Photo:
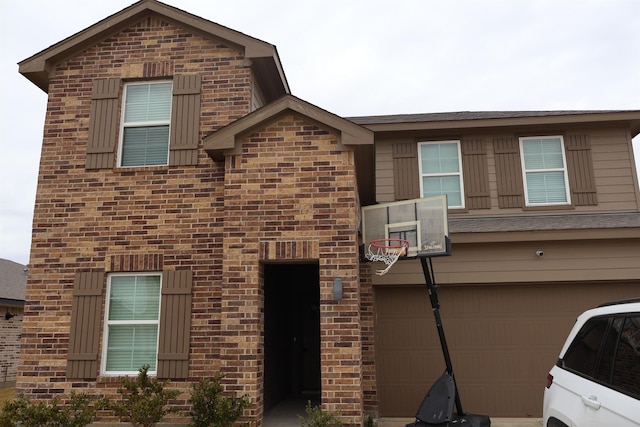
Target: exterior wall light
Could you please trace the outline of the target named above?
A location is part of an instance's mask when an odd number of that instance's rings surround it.
[[[5,317],[5,320],[9,320],[14,317],[15,317],[15,314],[13,314],[7,311],[4,317]]]
[[[339,301],[342,299],[343,295],[343,282],[342,277],[338,276],[337,276],[333,278],[333,297],[334,301]]]

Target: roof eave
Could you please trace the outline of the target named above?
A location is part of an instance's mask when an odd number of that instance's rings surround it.
[[[243,51],[246,58],[263,64],[258,71],[269,73],[262,79],[270,82],[269,97],[274,99],[290,92],[286,78],[278,55],[275,46],[231,29],[154,0],[142,0],[24,60],[19,63],[19,72],[44,91],[48,92],[49,76],[57,64],[123,30],[147,15],[152,14],[159,14],[165,19],[191,31],[205,36],[219,39],[225,44],[235,47]]]
[[[240,148],[241,138],[249,134],[270,121],[285,114],[292,113],[301,115],[324,128],[330,128],[338,134],[341,144],[349,146],[366,145],[372,145],[374,140],[373,132],[368,129],[319,108],[291,95],[286,95],[275,101],[224,127],[206,136],[203,140],[204,149],[213,160],[220,161],[224,159],[225,155],[238,152]]]
[[[535,115],[527,117],[494,118],[448,120],[420,121],[388,123],[362,123],[362,125],[376,132],[423,131],[436,130],[461,129],[473,129],[548,125],[585,124],[591,124],[611,122],[628,122],[631,130],[632,138],[640,133],[640,111],[636,111],[596,112],[579,112],[563,115],[549,115],[545,116]]]

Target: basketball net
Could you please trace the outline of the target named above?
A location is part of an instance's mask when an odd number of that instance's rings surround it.
[[[408,241],[401,239],[377,239],[370,242],[366,256],[369,261],[376,262],[383,262],[388,266],[384,269],[376,270],[376,274],[381,276],[387,273],[400,256],[406,256],[410,247]]]

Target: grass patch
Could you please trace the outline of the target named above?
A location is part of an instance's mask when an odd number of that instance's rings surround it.
[[[1,409],[5,401],[13,400],[15,396],[15,388],[13,387],[9,387],[7,388],[0,388],[0,409]]]

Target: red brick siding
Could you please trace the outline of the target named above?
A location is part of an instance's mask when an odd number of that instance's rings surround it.
[[[317,259],[320,267],[322,404],[325,409],[341,412],[347,425],[360,425],[362,418],[362,391],[360,309],[357,233],[358,206],[353,152],[339,149],[336,136],[312,125],[297,116],[285,116],[243,140],[242,155],[228,161],[225,182],[225,223],[223,245],[222,326],[226,336],[221,355],[227,379],[242,384],[255,403],[253,416],[261,416],[263,351],[262,323],[263,287],[260,261],[297,261]],[[344,297],[340,302],[333,301],[332,283],[335,276],[343,277]]]
[[[0,341],[0,383],[16,381],[18,361],[18,352],[22,328],[23,311],[22,307],[8,306],[0,306],[0,337],[2,337]],[[10,313],[14,315],[11,319],[5,320],[5,313]]]
[[[190,373],[193,378],[207,377],[219,371],[222,225],[224,166],[211,161],[200,149],[200,165],[191,167],[169,167],[121,168],[86,171],[85,165],[92,83],[95,78],[133,79],[175,73],[198,73],[202,75],[202,94],[200,128],[201,137],[248,113],[251,99],[250,70],[246,67],[241,53],[152,17],[108,39],[61,64],[52,72],[45,124],[35,211],[29,280],[26,298],[23,345],[19,363],[18,390],[30,397],[49,398],[71,390],[113,393],[117,381],[101,378],[96,382],[66,382],[65,373],[73,282],[75,272],[102,269],[108,271],[123,271],[123,262],[136,269],[145,267],[145,263],[127,256],[153,254],[158,258],[147,262],[165,269],[191,269],[194,273]],[[191,384],[175,385],[187,390]]]
[[[225,372],[229,388],[250,394],[253,404],[248,416],[259,426],[262,414],[263,322],[262,261],[318,260],[320,266],[322,403],[327,410],[340,411],[347,425],[360,425],[363,411],[363,377],[371,397],[372,366],[363,374],[360,309],[371,310],[370,293],[361,304],[357,238],[358,206],[353,153],[338,146],[337,137],[296,117],[288,116],[244,139],[242,155],[227,158],[226,166],[210,160],[201,148],[197,167],[150,167],[85,170],[92,83],[95,78],[135,79],[166,74],[200,73],[202,77],[200,138],[250,112],[251,74],[239,52],[186,32],[153,16],[62,63],[52,72],[34,217],[32,248],[17,389],[31,398],[46,399],[72,391],[115,395],[117,379],[101,377],[96,381],[67,381],[65,373],[74,276],[77,271],[106,271],[191,269],[193,273],[191,335],[189,362],[190,381],[172,381],[171,386],[187,392],[193,380]],[[342,276],[345,296],[339,303],[332,300],[332,277]],[[365,353],[371,353],[371,335],[365,342]],[[186,411],[188,393],[179,397]],[[372,321],[369,317],[364,328],[371,334]],[[290,242],[277,246],[276,240]],[[186,420],[178,416],[167,420]]]
[[[374,291],[372,281],[372,266],[368,263],[362,263],[360,269],[361,318],[362,330],[362,358],[363,380],[363,390],[364,408],[365,412],[373,418],[377,418],[378,412],[377,385],[375,361],[374,304]]]

